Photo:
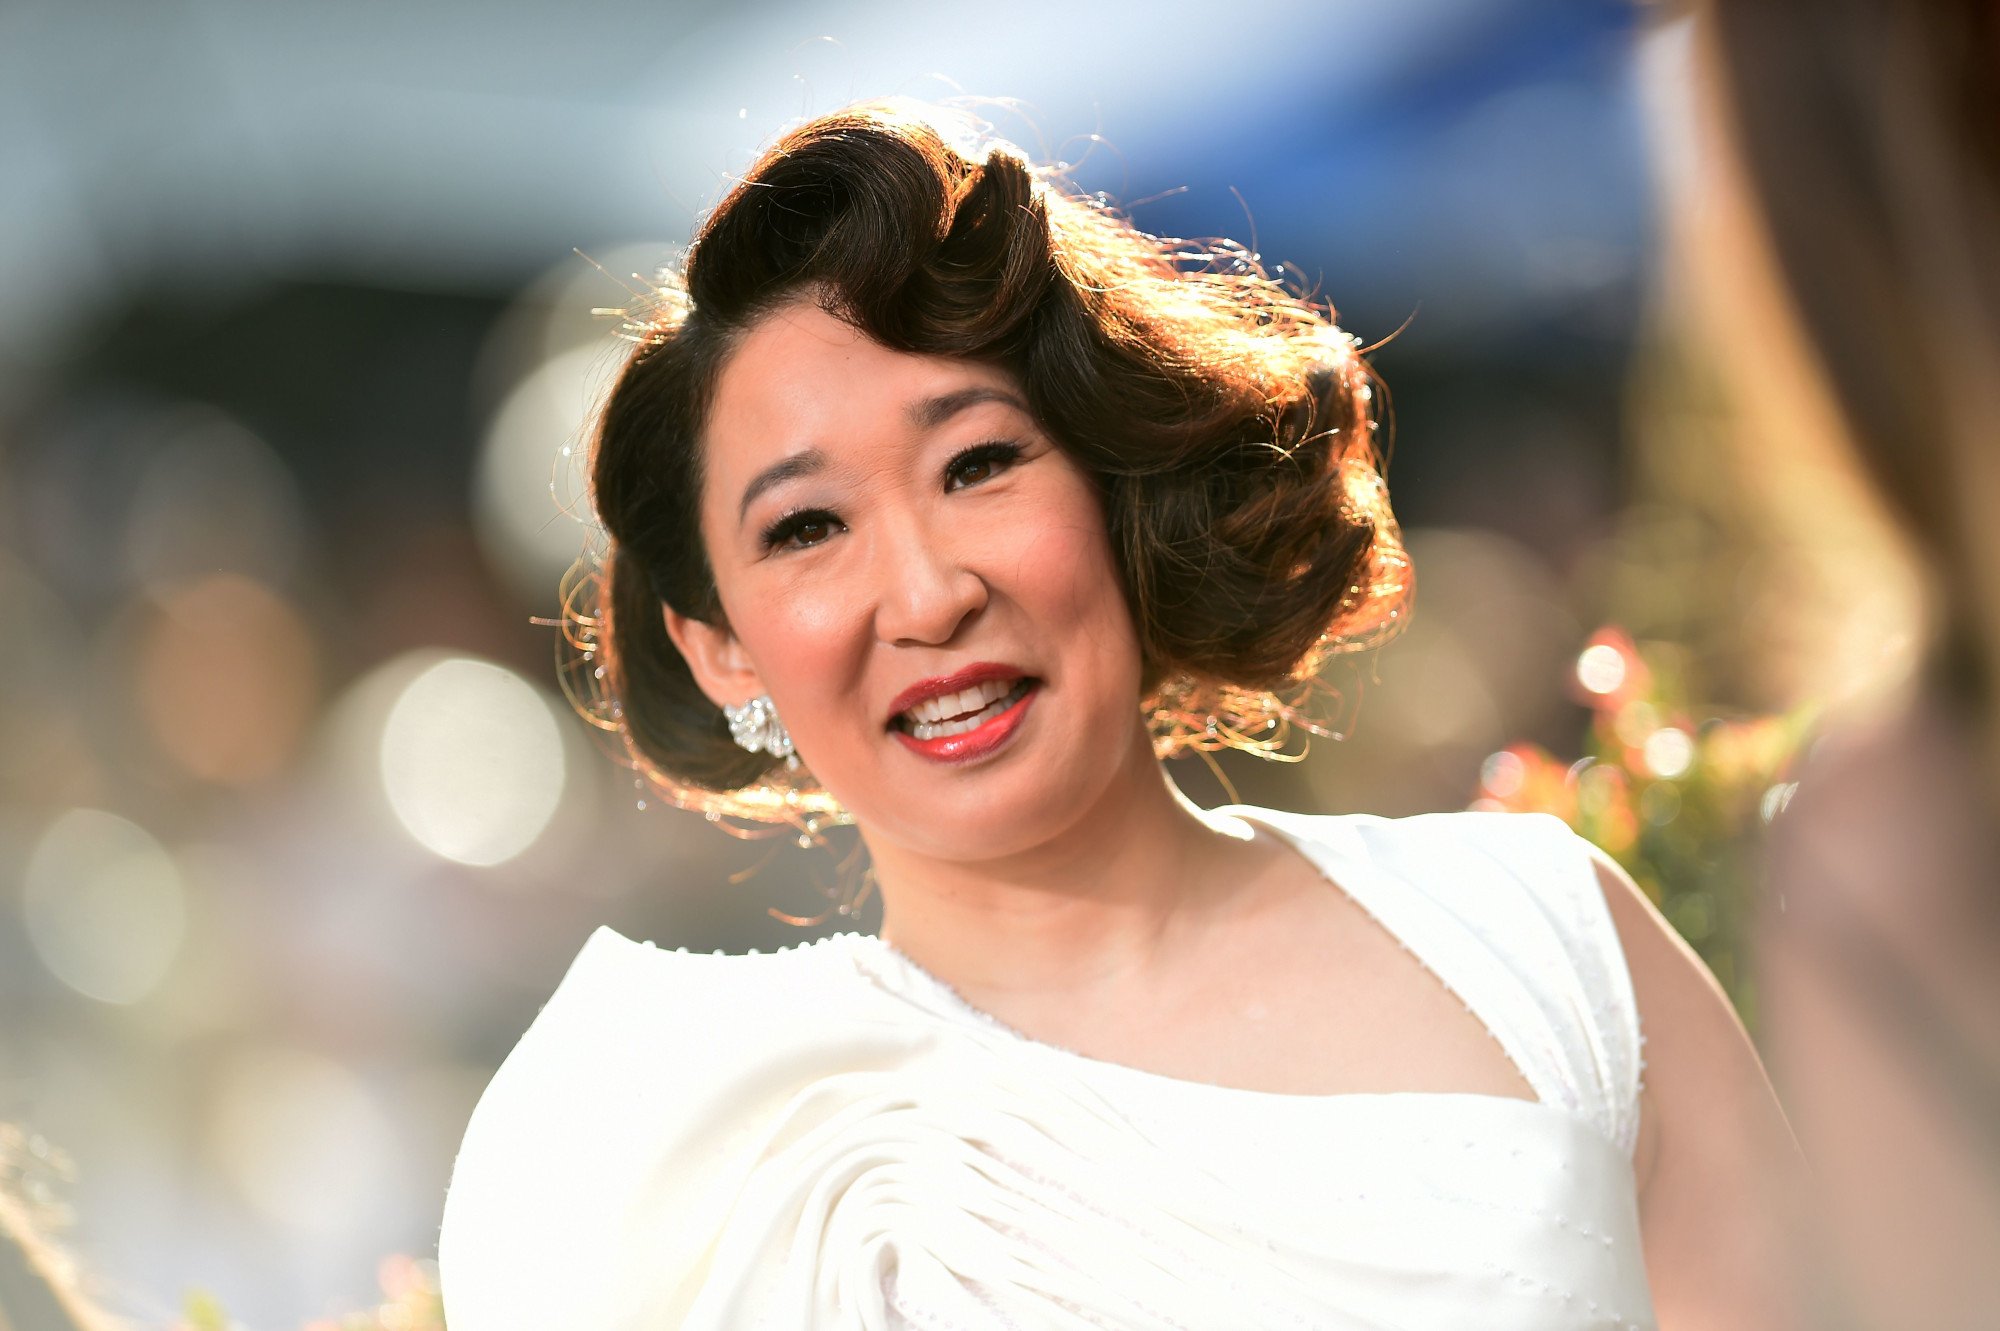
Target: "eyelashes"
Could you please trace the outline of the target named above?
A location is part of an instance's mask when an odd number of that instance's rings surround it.
[[[799,548],[820,543],[826,536],[813,534],[823,528],[830,528],[838,522],[837,516],[824,509],[801,509],[789,512],[779,517],[764,530],[760,539],[762,547],[767,551],[790,545],[797,539]]]
[[[943,487],[947,492],[984,484],[1021,460],[1024,450],[1021,444],[1012,441],[994,440],[971,446],[954,455],[943,469]],[[823,543],[842,525],[838,515],[825,508],[800,508],[782,514],[764,529],[760,538],[760,547],[768,553],[788,549],[805,549]]]
[[[990,441],[967,448],[955,455],[945,469],[948,490],[952,488],[949,482],[983,466],[988,469],[987,474],[977,476],[965,482],[969,485],[980,483],[1019,460],[1023,451],[1019,444],[1011,441]]]

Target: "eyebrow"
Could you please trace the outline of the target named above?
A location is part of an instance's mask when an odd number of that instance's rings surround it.
[[[1025,413],[1031,414],[1026,403],[1016,394],[1001,388],[986,386],[973,386],[917,401],[910,406],[907,414],[912,423],[920,429],[934,429],[961,411],[985,402],[996,402],[1012,406]]]
[[[826,468],[828,460],[825,454],[817,448],[810,448],[785,458],[758,473],[746,486],[739,505],[739,524],[747,512],[748,508],[761,495],[775,486],[816,473]]]
[[[963,389],[918,400],[910,405],[906,414],[913,425],[924,430],[935,429],[959,413],[979,404],[996,401],[1029,414],[1028,405],[1015,393],[992,386],[972,386]],[[826,454],[818,448],[808,448],[781,460],[760,472],[747,484],[739,502],[739,525],[754,501],[775,486],[821,472],[830,464]]]

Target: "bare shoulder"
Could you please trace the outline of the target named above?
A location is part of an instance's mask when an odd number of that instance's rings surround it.
[[[1744,1052],[1752,1063],[1758,1058],[1725,990],[1693,948],[1673,928],[1643,890],[1606,851],[1586,841],[1631,977],[1647,1051],[1640,1101],[1640,1127],[1633,1165],[1643,1198],[1658,1169],[1662,1110],[1658,1087],[1663,1075],[1670,1082],[1745,1074]]]
[[[1634,1161],[1648,1269],[1663,1327],[1688,1324],[1719,1328],[1783,1326],[1792,1314],[1784,1273],[1785,1208],[1801,1164],[1795,1140],[1758,1052],[1720,981],[1610,854],[1591,846],[1596,872],[1627,963],[1647,1044],[1639,1137]]]

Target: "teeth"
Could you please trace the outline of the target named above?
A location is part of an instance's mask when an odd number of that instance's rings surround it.
[[[901,714],[905,729],[916,739],[927,740],[961,734],[975,729],[1008,709],[1028,691],[1029,679],[1021,678],[1013,681],[990,681],[959,693],[925,701]]]
[[[914,721],[935,724],[974,713],[1009,694],[1019,681],[994,680],[985,682],[959,692],[924,700],[906,711],[903,716]]]

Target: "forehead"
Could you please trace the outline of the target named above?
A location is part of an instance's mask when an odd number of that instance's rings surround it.
[[[833,453],[875,440],[912,437],[922,431],[909,415],[912,404],[971,386],[1013,387],[1012,377],[1001,367],[949,357],[890,350],[812,303],[780,307],[752,328],[729,358],[718,379],[708,423],[712,474],[735,474],[776,458],[811,446]]]

